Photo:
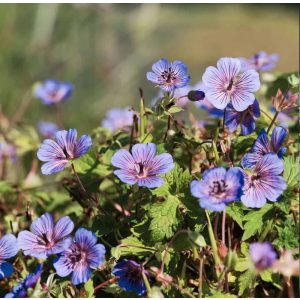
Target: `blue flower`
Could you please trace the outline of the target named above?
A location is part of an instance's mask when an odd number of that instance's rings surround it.
[[[37,85],[34,90],[34,94],[36,98],[40,99],[46,105],[50,105],[58,103],[64,101],[70,97],[72,93],[73,89],[73,85],[67,82],[62,82],[55,80],[47,80]]]
[[[5,298],[24,298],[28,297],[28,289],[30,288],[34,288],[41,277],[43,266],[42,264],[38,264],[34,272],[27,275],[24,280],[23,280],[13,288],[12,292],[9,293],[5,295]]]
[[[152,66],[152,72],[148,72],[146,76],[148,80],[159,86],[160,88],[166,92],[171,92],[178,88],[186,86],[190,82],[190,78],[187,67],[183,62],[177,60],[171,63],[165,58],[162,58],[156,62]]]
[[[146,288],[144,283],[143,276],[143,272],[149,280],[149,276],[147,271],[145,271],[141,265],[132,260],[124,260],[119,262],[115,265],[115,266],[112,272],[118,279],[118,283],[121,288],[128,292],[133,291],[138,295],[140,296],[144,294],[146,292]]]
[[[0,238],[0,279],[2,279],[10,276],[13,272],[13,266],[9,263],[4,260],[13,257],[17,254],[19,249],[17,244],[17,240],[15,236],[11,234],[7,234]]]
[[[50,139],[45,139],[37,153],[37,157],[42,161],[47,163],[42,165],[41,171],[45,175],[56,173],[66,168],[69,164],[69,162],[83,155],[88,151],[92,144],[91,136],[87,135],[82,135],[77,142],[77,133],[76,129],[69,129],[68,131],[64,130],[56,132],[55,136],[56,142]]]
[[[284,169],[283,161],[279,159],[277,155],[273,153],[270,153],[265,155],[260,159],[252,170],[242,170],[244,175],[244,179],[245,183],[243,189],[244,194],[242,195],[241,200],[246,207],[253,208],[260,208],[264,206],[268,200],[273,202],[277,201],[280,196],[286,188],[286,183],[284,179],[281,175]]]
[[[132,147],[132,154],[128,150],[122,149],[118,150],[113,156],[111,160],[112,165],[120,169],[113,172],[121,181],[126,183],[132,185],[137,183],[140,186],[144,186],[149,188],[153,188],[161,186],[164,182],[163,178],[157,175],[166,173],[170,171],[174,166],[173,159],[171,155],[167,153],[156,155],[156,145],[152,143],[145,144],[137,144]]]
[[[285,139],[287,135],[287,130],[283,127],[279,126],[273,129],[271,139],[271,143],[269,140],[266,131],[262,129],[252,147],[249,154],[248,152],[243,158],[241,163],[243,168],[247,168],[251,169],[255,166],[257,162],[259,162],[264,155],[272,152],[277,154],[280,159],[286,151],[286,148],[282,146]]]
[[[33,221],[31,225],[31,231],[21,231],[18,236],[18,243],[19,247],[23,250],[24,255],[28,255],[33,257],[45,259],[50,255],[56,254],[60,253],[70,246],[72,240],[70,234],[74,228],[74,224],[68,216],[60,218],[55,224],[51,213],[45,213],[40,217]]]
[[[231,102],[227,107],[225,117],[225,124],[228,128],[231,133],[237,130],[237,129],[240,124],[241,128],[241,134],[244,135],[248,135],[252,133],[255,129],[256,125],[256,119],[261,116],[260,115],[260,109],[258,101],[255,99],[254,103],[248,107],[245,111],[240,112],[235,110],[232,105]]]
[[[59,132],[59,128],[55,123],[49,122],[44,122],[42,121],[38,123],[38,129],[41,135],[47,138],[53,138],[55,135],[58,130]]]
[[[133,123],[134,112],[128,108],[113,108],[106,113],[106,116],[101,125],[103,128],[107,128],[113,131],[122,130],[128,130]]]
[[[223,109],[231,102],[235,110],[240,111],[244,111],[249,105],[253,104],[255,97],[254,93],[260,88],[260,83],[259,74],[253,70],[248,70],[244,72],[241,72],[241,64],[239,59],[233,58],[221,58],[217,63],[217,68],[212,66],[208,67],[203,75],[202,79],[206,89],[205,93],[207,100],[217,108],[219,109]]]
[[[272,246],[269,242],[264,242],[262,243],[254,243],[250,244],[249,250],[251,259],[255,267],[258,271],[262,271],[266,269],[271,267],[275,261],[277,257],[277,255]]]
[[[91,275],[91,268],[97,268],[104,262],[105,252],[105,247],[101,244],[97,244],[97,238],[94,233],[83,228],[79,228],[75,234],[75,239],[72,243],[58,258],[54,263],[54,266],[58,275],[62,277],[66,277],[72,273],[72,277],[71,282],[75,285],[88,281]]]
[[[204,172],[201,181],[192,181],[190,186],[191,192],[193,196],[198,198],[200,206],[203,208],[218,212],[223,210],[226,206],[227,203],[234,201],[239,200],[242,195],[242,189],[244,182],[243,174],[239,168],[231,168],[227,171],[224,167],[219,167],[208,170]]]
[[[249,59],[244,58],[240,58],[241,63],[242,67],[243,70],[247,70],[251,69],[262,72],[268,71],[272,69],[276,66],[276,62],[278,61],[278,54],[272,53],[274,54],[269,55],[264,51],[260,51],[255,54]]]

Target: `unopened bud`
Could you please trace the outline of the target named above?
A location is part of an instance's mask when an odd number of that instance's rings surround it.
[[[205,93],[203,91],[197,90],[193,90],[188,93],[188,98],[189,100],[194,102],[202,100],[205,98]]]

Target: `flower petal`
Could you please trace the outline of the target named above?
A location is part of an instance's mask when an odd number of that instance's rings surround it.
[[[278,126],[276,127],[275,127],[272,133],[271,139],[271,143],[272,149],[276,154],[279,151],[281,146],[282,146],[285,139],[287,135],[287,131],[284,127]]]
[[[130,152],[124,149],[120,149],[112,156],[111,160],[111,164],[116,167],[125,170],[134,170],[134,166],[135,162]]]
[[[42,165],[41,170],[42,174],[46,175],[50,175],[61,171],[65,169],[69,163],[69,161],[67,160],[56,160],[54,161],[50,161]]]
[[[13,267],[10,263],[3,261],[5,262],[0,262],[0,279],[6,278],[10,276],[13,272],[14,271]]]
[[[0,238],[0,261],[4,259],[7,259],[13,257],[17,254],[19,249],[17,244],[17,240],[15,236],[12,234],[7,234]]]
[[[67,261],[63,254],[62,256],[61,256],[57,258],[56,259],[53,264],[54,267],[58,276],[63,277],[65,277],[69,275],[73,270],[72,265],[68,263],[68,259]]]
[[[119,169],[121,170],[115,170],[114,173],[122,182],[132,185],[136,183],[137,183],[137,177],[132,174],[133,173],[126,170],[123,170]]]
[[[231,101],[233,106],[235,110],[240,112],[246,110],[249,106],[253,104],[255,100],[255,95],[249,92],[242,90],[240,90],[236,89],[231,95]]]
[[[217,67],[219,71],[226,80],[228,82],[234,78],[239,74],[241,68],[241,64],[239,59],[235,58],[226,57],[218,60],[217,65]]]
[[[83,248],[90,248],[94,246],[97,242],[97,238],[95,234],[92,232],[83,228],[79,228],[76,232],[75,235],[75,239],[77,244],[78,244]]]
[[[32,222],[31,226],[31,230],[33,234],[37,235],[42,237],[45,233],[48,237],[52,238],[54,227],[54,222],[53,217],[50,213],[46,213],[44,214]]]
[[[238,90],[242,90],[246,92],[250,92],[252,93],[258,91],[260,87],[260,81],[258,72],[257,72],[254,70],[248,70],[243,73],[240,76],[235,85]]]
[[[66,157],[62,149],[55,141],[49,139],[45,139],[47,140],[44,140],[37,153],[37,155],[38,159],[44,162],[50,161],[54,160],[65,159]]]
[[[148,175],[153,175],[166,173],[173,169],[174,168],[174,164],[173,159],[171,155],[167,153],[162,153],[164,154],[157,155],[154,159],[150,161],[147,167],[149,168],[148,171]]]
[[[86,153],[90,148],[92,145],[92,140],[90,136],[88,135],[84,135],[82,136],[81,136],[75,146],[74,152],[74,156],[76,157],[80,157]]]
[[[57,241],[67,236],[72,232],[74,228],[74,224],[72,220],[71,220],[69,216],[65,216],[65,217],[60,218],[56,223],[54,227],[53,236],[54,241]]]
[[[138,182],[137,180],[138,186],[144,186],[150,188],[156,188],[161,186],[165,183],[164,182],[163,178],[162,178],[158,176],[147,176],[149,177],[142,178],[138,178]]]
[[[156,152],[156,145],[153,143],[148,143],[146,144],[135,144],[132,148],[132,154],[133,158],[136,163],[145,162],[145,163],[150,161],[155,158]]]
[[[72,276],[72,280],[71,280],[74,285],[78,285],[78,284],[86,282],[90,278],[91,274],[91,270],[86,263],[82,263],[80,262],[75,265]]]
[[[90,263],[90,267],[93,268],[98,268],[104,261],[105,251],[106,253],[105,247],[101,244],[97,244],[91,248],[89,252],[88,257]]]
[[[260,178],[262,178],[269,175],[269,174],[274,175],[278,175],[282,173],[284,169],[284,167],[283,163],[281,159],[279,159],[277,155],[273,153],[269,153],[269,154],[264,155],[261,160],[257,163],[255,170],[258,175],[259,173]]]

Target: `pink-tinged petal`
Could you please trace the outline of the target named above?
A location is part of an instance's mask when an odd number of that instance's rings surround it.
[[[33,257],[44,259],[47,258],[46,250],[45,246],[39,244],[38,239],[37,241],[37,236],[29,231],[24,230],[26,231],[21,231],[18,235],[18,240],[17,238],[19,248],[23,250],[24,255],[29,255]]]
[[[76,145],[77,133],[76,129],[69,129],[67,133],[66,142],[67,140],[66,149],[66,150],[72,158],[74,155],[75,147]]]
[[[137,177],[133,174],[127,171],[128,170],[123,170],[119,169],[121,170],[115,170],[114,173],[122,182],[132,185],[136,183],[137,183]]]
[[[37,153],[37,157],[40,158],[38,159],[44,162],[51,161],[57,159],[62,159],[66,158],[66,157],[62,149],[55,141],[48,139],[46,139],[42,144],[40,147],[40,148]]]
[[[264,179],[261,179],[257,185],[257,188],[261,190],[264,194],[265,197],[269,200],[274,202],[277,201],[280,196],[286,188],[286,183],[283,177],[281,176],[269,176]]]
[[[118,168],[126,170],[134,170],[134,166],[135,162],[130,152],[124,149],[120,149],[112,156],[111,161],[112,165]]]
[[[213,67],[209,66],[211,67],[207,67],[202,77],[202,80],[207,89],[206,94],[210,88],[214,88],[216,89],[218,88],[223,89],[225,84],[226,84],[225,80],[226,80],[222,75],[217,68]]]
[[[88,151],[92,145],[92,140],[90,136],[88,135],[84,135],[82,136],[81,136],[75,146],[74,151],[74,157],[80,157]]]
[[[57,241],[67,236],[72,232],[74,228],[74,224],[70,217],[66,216],[61,218],[56,222],[56,223],[54,227],[53,236],[54,241]]]
[[[245,191],[244,190],[244,194],[241,198],[242,203],[247,207],[252,208],[259,208],[263,207],[266,203],[266,199],[264,195],[261,190],[252,187]]]
[[[14,256],[18,253],[19,247],[18,249],[17,241],[16,237],[12,234],[7,234],[0,238],[0,261],[6,259],[10,258]]]
[[[156,152],[156,145],[153,143],[148,143],[146,144],[135,144],[132,148],[132,154],[133,158],[136,163],[145,162],[145,163],[150,161],[155,158]]]
[[[63,277],[65,277],[69,275],[73,270],[72,265],[67,263],[66,259],[65,259],[64,255],[63,255],[59,257],[53,264],[54,267],[58,276]]]
[[[246,91],[242,90],[235,90],[231,95],[231,102],[235,110],[240,112],[246,110],[249,106],[253,104],[255,100],[255,95]]]
[[[246,153],[242,159],[241,163],[242,167],[246,169],[250,169],[254,167],[259,160],[261,159],[262,155],[255,153]]]
[[[240,90],[242,90],[246,92],[253,92],[251,93],[258,91],[260,87],[260,83],[259,74],[254,70],[248,70],[241,74],[239,78],[235,84],[237,89]]]
[[[46,213],[44,214],[32,222],[31,226],[31,230],[33,234],[40,236],[46,235],[52,239],[54,227],[54,222],[53,217],[50,213]]]
[[[80,228],[76,231],[75,236],[76,243],[80,245],[80,247],[89,249],[90,248],[94,246],[97,242],[97,238],[95,234],[92,232],[83,228]]]
[[[208,102],[218,109],[222,110],[223,109],[227,106],[230,101],[230,99],[224,91],[220,91],[211,89],[206,92],[206,98]]]
[[[56,242],[55,243],[53,247],[47,250],[47,255],[50,255],[57,254],[61,253],[66,250],[72,245],[73,241],[71,237],[66,237],[68,238],[63,238]]]
[[[59,146],[63,149],[67,149],[67,137],[68,131],[64,130],[63,130],[56,132],[55,137],[55,138]]]
[[[271,140],[272,150],[276,153],[278,152],[283,144],[284,141],[287,135],[287,131],[284,127],[278,126],[276,127],[275,127],[272,133]]]
[[[87,264],[88,263],[82,263],[80,262],[75,265],[72,276],[72,280],[71,280],[74,285],[78,285],[78,284],[86,282],[90,278],[91,274],[91,270]]]
[[[241,64],[239,59],[234,58],[230,58],[226,57],[227,58],[222,58],[218,60],[217,65],[217,67],[219,71],[222,75],[228,82],[234,78],[239,74],[241,68]]]
[[[171,155],[167,153],[162,154],[158,155],[148,164],[149,172],[148,170],[148,175],[153,175],[166,173],[173,169],[174,168],[174,164],[173,159]]]
[[[284,165],[281,159],[279,159],[277,155],[273,153],[271,153],[264,155],[258,162],[255,169],[256,173],[262,178],[269,175],[269,174],[274,175],[278,175],[282,173],[284,169]]]
[[[142,178],[138,178],[138,182],[137,182],[139,186],[143,186],[149,188],[156,188],[161,186],[165,183],[164,182],[163,178],[162,178],[158,176],[150,176],[148,177]]]
[[[69,163],[69,161],[67,160],[58,160],[54,161],[50,161],[42,165],[41,170],[42,174],[46,175],[50,175],[61,171],[66,168]]]

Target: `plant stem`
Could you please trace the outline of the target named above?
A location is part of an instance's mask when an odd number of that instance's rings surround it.
[[[144,102],[143,93],[142,89],[139,89],[140,93],[140,137],[142,138],[144,135],[145,131],[145,127],[144,110]]]
[[[82,191],[86,193],[86,190],[83,185],[75,169],[75,167],[72,161],[71,165],[73,172],[82,190]]]
[[[115,277],[113,278],[112,278],[100,284],[94,288],[94,292],[95,291],[109,284],[113,283],[117,281],[117,278]]]
[[[213,255],[216,266],[220,265],[220,258],[219,258],[217,246],[213,231],[213,230],[209,216],[207,210],[205,210],[206,218],[207,216],[208,226],[208,231],[211,244],[212,249],[213,251]]]
[[[226,215],[226,209],[225,207],[223,211],[222,222],[222,244],[225,245],[225,231]]]
[[[202,284],[203,268],[203,259],[201,256],[199,264],[199,286],[198,288],[199,298],[202,298]]]
[[[216,129],[215,135],[212,141],[212,147],[215,157],[216,162],[218,163],[220,159],[219,160],[219,156],[217,148],[216,143],[218,139],[219,133],[219,127],[217,127],[217,131]]]
[[[224,109],[223,118],[223,123],[222,132],[224,132],[225,126],[226,110],[226,106]]]
[[[143,280],[147,290],[148,297],[150,297],[151,291],[151,287],[147,277],[143,271],[142,274]]]

